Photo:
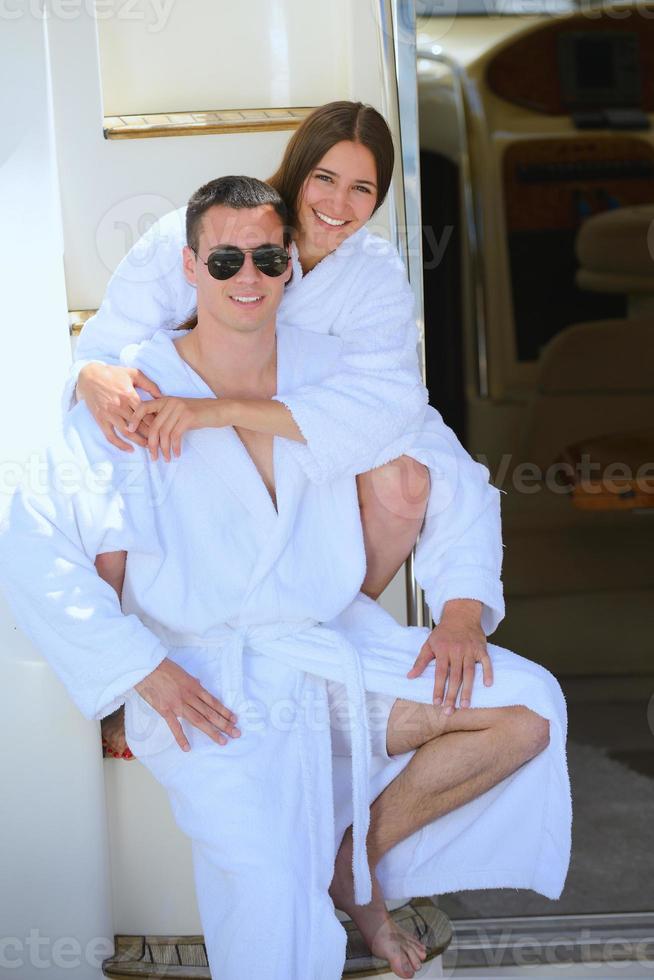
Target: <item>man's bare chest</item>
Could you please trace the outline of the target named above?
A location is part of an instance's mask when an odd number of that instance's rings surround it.
[[[273,435],[260,433],[245,428],[235,427],[235,431],[243,443],[253,462],[269,494],[275,507],[277,506],[273,459]]]

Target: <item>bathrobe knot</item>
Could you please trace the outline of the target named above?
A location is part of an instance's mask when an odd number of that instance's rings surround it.
[[[173,631],[141,613],[140,619],[170,648],[196,647],[219,650],[222,695],[229,707],[244,699],[243,672],[243,653],[246,648],[304,672],[343,683],[346,688],[350,711],[352,757],[353,817],[353,868],[355,903],[366,904],[372,900],[372,884],[366,847],[366,840],[370,822],[369,787],[371,755],[371,745],[365,701],[365,686],[362,665],[356,648],[340,633],[327,627],[312,619],[258,624],[222,624],[206,635]],[[314,813],[321,803],[316,782],[311,787],[314,798],[309,812]],[[331,758],[331,734],[327,727],[323,736],[330,744],[324,747],[327,757]],[[305,737],[305,726],[300,726],[301,737]]]

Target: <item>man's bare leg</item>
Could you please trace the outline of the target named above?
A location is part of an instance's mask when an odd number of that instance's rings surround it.
[[[101,728],[102,736],[108,754],[115,757],[133,758],[126,742],[124,728],[124,704],[115,711],[101,720]],[[96,558],[95,564],[98,575],[115,590],[119,598],[122,596],[126,563],[126,551],[99,554]]]
[[[373,885],[373,901],[365,906],[355,906],[352,873],[352,830],[348,828],[338,852],[330,893],[335,905],[353,919],[374,954],[388,960],[397,977],[412,978],[424,958],[424,947],[394,923],[386,908],[383,894],[374,873],[380,858],[397,843],[432,821],[482,794],[515,771],[545,748],[549,739],[549,722],[523,706],[487,709],[460,709],[450,716],[443,715],[443,708],[397,699],[392,709],[387,730],[387,746],[390,756],[417,749],[408,765],[373,802],[367,846]]]
[[[429,469],[411,457],[403,456],[396,460],[356,477],[367,564],[366,576],[360,590],[376,600],[395,575],[413,549],[424,519],[430,488]]]

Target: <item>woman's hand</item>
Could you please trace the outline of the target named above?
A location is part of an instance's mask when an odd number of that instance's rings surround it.
[[[228,400],[209,398],[186,398],[169,396],[141,402],[132,415],[128,428],[130,433],[135,432],[142,426],[147,427],[147,436],[143,444],[148,446],[152,460],[157,460],[159,448],[165,460],[170,461],[172,452],[176,457],[180,457],[182,436],[188,430],[207,427],[222,427],[232,424],[227,415]]]
[[[127,424],[132,417],[134,410],[141,405],[141,399],[136,389],[136,385],[154,398],[161,398],[161,393],[157,385],[135,368],[105,365],[97,362],[91,362],[83,367],[79,374],[76,390],[77,399],[85,401],[89,410],[109,442],[121,450],[133,453],[133,446],[119,437],[118,432],[138,445],[146,446],[146,439],[136,431],[128,431]]]
[[[475,600],[458,599],[446,602],[440,623],[436,626],[421,649],[414,665],[406,676],[413,677],[420,675],[433,658],[436,662],[434,693],[434,704],[439,705],[443,700],[446,682],[449,672],[449,683],[443,711],[448,715],[453,713],[458,692],[463,682],[460,707],[469,707],[476,663],[482,663],[485,686],[491,686],[493,682],[492,664],[488,653],[486,637],[481,627],[481,603]]]

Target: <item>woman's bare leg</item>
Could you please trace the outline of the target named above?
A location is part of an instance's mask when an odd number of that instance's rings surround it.
[[[104,553],[96,556],[95,565],[98,575],[114,589],[119,599],[121,599],[125,573],[127,551],[117,551],[115,552]]]
[[[357,483],[367,563],[367,570],[361,591],[376,600],[393,578],[411,552],[423,523],[430,491],[429,469],[409,456],[403,456],[387,464],[357,477]]]
[[[101,720],[101,729],[103,742],[107,754],[113,757],[134,758],[126,743],[124,729],[124,705],[115,711]],[[98,575],[112,587],[121,599],[124,581],[127,551],[120,551],[100,554],[96,558],[95,564]]]

